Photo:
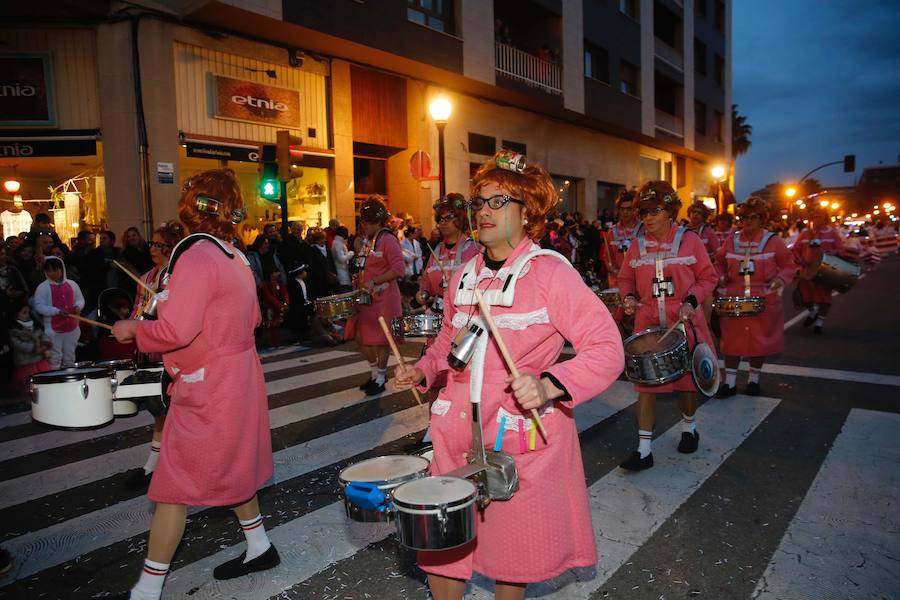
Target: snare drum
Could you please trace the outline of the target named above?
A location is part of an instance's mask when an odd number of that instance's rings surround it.
[[[417,314],[398,317],[392,319],[391,324],[392,330],[395,337],[435,337],[439,334],[442,324],[442,315],[438,314]]]
[[[837,256],[825,253],[822,257],[821,263],[812,278],[816,282],[831,288],[841,293],[846,293],[854,286],[860,275],[861,271],[860,266],[856,264]]]
[[[78,361],[73,364],[71,368],[75,368],[79,369],[84,368],[89,368],[93,366],[93,361]]]
[[[347,467],[340,472],[339,481],[343,491],[345,508],[348,516],[351,520],[361,522],[381,522],[393,520],[393,508],[392,495],[397,487],[413,480],[425,477],[430,464],[428,460],[419,456],[389,455],[365,460]]]
[[[393,494],[399,542],[406,547],[418,550],[443,550],[457,547],[472,541],[476,535],[477,490],[474,484],[466,479],[449,476],[431,476],[407,483],[398,487]]]
[[[138,363],[135,371],[127,377],[119,380],[115,393],[116,402],[132,402],[136,407],[150,398],[159,398],[162,393],[162,385],[161,381],[164,368],[161,362]]]
[[[31,378],[32,402],[31,411],[33,421],[52,427],[63,429],[91,429],[105,426],[113,421],[113,396],[109,370],[105,368],[72,368],[35,374]]]
[[[348,318],[358,313],[358,305],[370,305],[372,302],[372,296],[366,292],[360,290],[318,298],[314,300],[316,314],[323,318],[331,320],[336,320]]]
[[[689,370],[690,364],[687,341],[684,333],[676,328],[660,345],[657,341],[665,331],[662,327],[653,327],[632,335],[624,341],[625,360],[625,371],[628,378],[633,382],[646,385],[661,385],[679,379]]]
[[[597,290],[595,292],[596,294],[608,308],[613,308],[619,306],[621,302],[618,288],[607,288],[609,289]]]
[[[714,313],[719,316],[736,317],[751,316],[759,314],[763,312],[765,308],[765,298],[760,296],[724,296],[715,299],[713,306]]]
[[[130,399],[118,398],[117,393],[119,385],[135,372],[135,366],[133,361],[129,360],[112,360],[94,363],[97,368],[107,368],[110,372],[110,379],[113,396],[113,412],[115,417],[128,417],[136,415],[138,411],[138,403]]]

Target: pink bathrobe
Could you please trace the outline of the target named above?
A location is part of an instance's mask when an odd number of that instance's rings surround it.
[[[699,340],[715,347],[701,307],[703,302],[712,292],[718,280],[717,273],[700,238],[693,231],[684,231],[677,257],[664,259],[664,276],[672,277],[676,295],[665,299],[666,315],[669,327],[676,322],[680,308],[688,295],[694,295],[699,306],[691,320]],[[665,239],[659,242],[647,235],[647,255],[643,260],[640,256],[638,239],[632,243],[619,272],[618,282],[621,296],[636,294],[640,304],[635,315],[635,332],[660,325],[657,299],[652,296],[652,281],[655,276],[655,253],[661,251],[665,253],[670,251],[678,226],[673,224]],[[681,378],[666,384],[650,386],[635,384],[637,392],[658,393],[677,391],[697,391],[690,374],[686,373]],[[689,349],[695,345],[690,326],[686,326]]]
[[[458,269],[479,252],[479,247],[472,239],[464,235],[460,235],[458,240],[452,249],[447,249],[442,241],[434,250],[448,274],[451,277]],[[433,296],[444,293],[441,286],[442,276],[441,268],[435,261],[433,256],[429,251],[424,272],[419,281],[419,289]]]
[[[578,436],[571,408],[589,400],[607,388],[622,372],[624,360],[619,333],[605,306],[570,265],[551,257],[541,256],[531,261],[519,278],[512,307],[492,306],[492,314],[521,373],[550,373],[570,395],[547,404],[542,418],[549,435],[547,444],[538,433],[534,452],[520,449],[519,426],[531,426],[504,382],[509,373],[493,341],[488,344],[484,362],[484,382],[481,396],[485,446],[492,447],[499,429],[500,414],[508,415],[501,449],[515,457],[521,486],[510,501],[493,501],[477,521],[477,539],[459,548],[445,551],[419,552],[418,563],[428,573],[468,580],[475,571],[497,580],[526,583],[547,580],[575,567],[595,565],[597,557]],[[455,306],[451,300],[465,269],[460,269],[450,282],[441,334],[417,364],[426,374],[425,385],[432,385],[439,373],[447,374],[447,383],[432,406],[431,429],[435,450],[432,473],[445,474],[466,464],[464,455],[472,445],[470,387],[471,363],[461,372],[449,368],[447,358],[451,340],[472,314],[479,314],[478,306]],[[482,255],[475,257],[478,289],[500,289],[515,258],[537,246],[526,238],[497,274],[485,268]],[[565,339],[571,341],[577,353],[575,358],[556,364]]]
[[[798,266],[803,269],[811,262],[823,253],[844,256],[844,243],[838,231],[830,226],[827,226],[821,230],[815,230],[811,227],[802,231],[795,242],[793,248],[793,253]],[[803,277],[802,270],[797,287],[804,305],[813,304],[832,304],[832,289],[824,284]],[[814,240],[819,240],[820,244],[817,249],[809,244]]]
[[[388,342],[378,321],[378,316],[383,316],[389,327],[392,319],[402,315],[401,296],[397,280],[375,286],[372,305],[360,305],[357,322],[361,343],[368,346],[387,346]],[[394,271],[402,276],[405,272],[405,264],[401,247],[397,238],[386,229],[382,229],[377,235],[374,248],[368,253],[364,270],[359,281],[360,287],[366,282],[389,271]]]
[[[273,474],[273,464],[265,385],[261,365],[255,349],[253,331],[261,322],[253,275],[243,255],[228,244],[222,244],[235,258],[229,258],[212,241],[199,241],[185,251],[178,260],[167,289],[158,296],[157,320],[139,321],[136,342],[141,353],[161,352],[166,370],[174,377],[171,389],[172,402],[165,421],[160,457],[148,493],[151,500],[167,503],[208,506],[228,506],[248,501]]]
[[[716,257],[717,266],[726,283],[724,296],[744,296],[744,276],[740,274],[742,264],[745,260],[749,249],[755,272],[750,277],[750,295],[765,297],[765,310],[758,315],[737,317],[720,316],[721,338],[720,343],[722,353],[727,356],[759,357],[782,353],[784,345],[784,312],[781,296],[767,289],[775,278],[781,278],[786,287],[793,279],[796,269],[793,255],[777,234],[770,237],[763,248],[759,247],[766,232],[761,229],[749,240],[739,233],[738,247],[735,249],[735,234],[726,239]]]

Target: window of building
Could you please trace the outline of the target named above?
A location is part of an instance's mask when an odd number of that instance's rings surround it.
[[[639,160],[640,180],[642,182],[659,180],[661,177],[662,161],[656,158],[641,155]]]
[[[715,57],[715,66],[714,75],[715,81],[720,87],[723,86],[724,80],[724,75],[725,65],[724,60],[721,56],[717,55]]]
[[[527,156],[527,146],[526,144],[508,140],[502,140],[501,147],[503,150],[507,150]]]
[[[353,160],[354,162],[354,187],[355,197],[357,204],[372,194],[378,194],[387,197],[387,160],[380,158],[355,156]]]
[[[620,67],[620,91],[635,96],[639,96],[640,91],[639,87],[640,73],[639,68],[623,60]]]
[[[607,50],[585,40],[584,45],[584,70],[585,76],[605,83],[609,83],[609,60]]]
[[[442,32],[452,34],[453,32],[453,0],[407,0],[407,18],[411,21]]]
[[[675,162],[675,166],[676,174],[675,172],[676,181],[675,188],[681,188],[686,185],[686,158],[677,154]]]
[[[673,163],[670,161],[664,161],[664,174],[663,179],[671,184],[673,181]]]
[[[725,31],[725,4],[720,0],[715,0],[715,24],[716,28],[719,33],[724,35]]]
[[[634,20],[639,22],[639,9],[638,0],[619,0],[619,11]]]
[[[705,18],[707,15],[707,0],[695,0],[695,15],[698,17]]]
[[[660,2],[654,2],[654,36],[659,40],[680,53],[681,43],[682,35],[681,37],[682,22],[680,17],[670,10]]]
[[[496,139],[495,137],[469,132],[468,135],[468,149],[470,153],[490,156],[494,154],[496,150]]]
[[[695,100],[695,128],[696,132],[702,135],[707,135],[707,109],[706,104],[698,100]]]
[[[707,73],[707,48],[706,44],[695,37],[694,44],[694,62],[695,72],[705,77]]]
[[[724,124],[724,114],[718,111],[714,111],[716,132],[716,142],[724,142],[724,133],[725,129]]]

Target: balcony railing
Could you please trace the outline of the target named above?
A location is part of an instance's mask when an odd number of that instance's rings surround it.
[[[655,112],[656,128],[670,135],[678,137],[683,137],[684,128],[682,119],[678,117],[656,108]]]
[[[557,65],[509,45],[500,43],[495,43],[495,63],[497,72],[504,76],[538,88],[552,94],[562,94],[561,75],[561,68]]]
[[[683,57],[680,52],[658,38],[655,38],[654,49],[655,47],[655,55],[678,70],[679,71],[683,71]]]

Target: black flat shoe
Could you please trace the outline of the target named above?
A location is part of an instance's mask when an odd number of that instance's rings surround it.
[[[364,391],[372,384],[374,383],[374,379],[370,377],[366,382],[359,386],[359,390]]]
[[[373,379],[367,386],[364,390],[367,396],[372,396],[380,394],[385,391],[385,385],[376,383]]]
[[[216,580],[228,580],[243,576],[252,573],[270,569],[280,565],[280,557],[273,544],[263,554],[245,563],[243,562],[246,555],[246,551],[236,558],[216,567],[213,572],[213,575]]]
[[[822,326],[817,325],[813,328],[814,334],[818,335],[822,335],[824,331]]]
[[[817,315],[813,314],[809,314],[805,319],[803,322],[803,327],[810,327],[815,322]]]
[[[731,386],[723,383],[719,387],[715,397],[721,399],[728,398],[736,395],[736,387]]]
[[[760,387],[758,382],[749,382],[746,387],[745,393],[750,396],[758,396],[761,394]]]
[[[653,456],[651,452],[645,457],[641,458],[640,453],[635,451],[624,461],[620,465],[621,468],[628,471],[641,471],[653,467]]]
[[[688,454],[693,453],[698,449],[699,439],[699,432],[694,432],[692,433],[682,432],[681,440],[677,448],[679,453]]]
[[[149,486],[152,478],[152,472],[149,474],[145,474],[143,467],[137,469],[135,468],[125,481],[125,487],[132,490],[145,489]]]

